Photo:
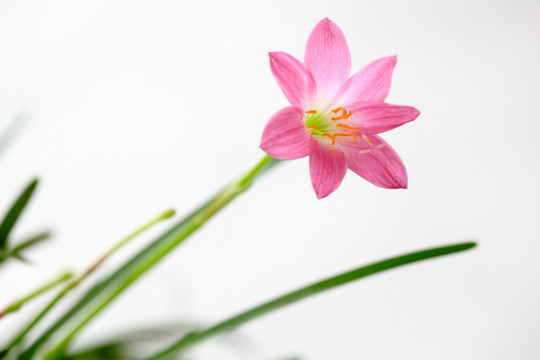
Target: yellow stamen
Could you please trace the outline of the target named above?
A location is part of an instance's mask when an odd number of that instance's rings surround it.
[[[334,136],[333,136],[328,133],[324,133],[320,136],[326,136],[332,140],[332,144],[330,145],[334,145],[336,140],[335,140]]]
[[[341,115],[336,117],[333,117],[330,119],[334,121],[339,120],[345,120],[349,118],[352,113],[349,109],[348,114],[346,109],[342,107],[337,107],[339,108],[333,109],[331,111],[336,114],[341,111]]]

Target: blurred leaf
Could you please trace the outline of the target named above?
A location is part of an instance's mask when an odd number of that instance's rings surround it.
[[[38,183],[38,179],[36,177],[25,189],[20,195],[10,209],[4,218],[0,226],[0,249],[6,249],[8,237],[13,228],[28,202],[33,194]]]
[[[6,130],[0,135],[0,154],[6,149],[9,144],[13,139],[19,132],[27,120],[27,117],[22,111],[8,126]]]
[[[220,333],[231,330],[243,324],[261,316],[309,297],[359,279],[365,277],[384,271],[412,263],[432,258],[468,250],[477,245],[473,242],[459,244],[429,249],[415,252],[392,258],[378,262],[346,272],[304,287],[239,314],[216,325],[207,329],[190,333],[180,339],[164,350],[151,357],[144,359],[151,360],[163,359],[166,356],[178,354],[188,348]]]
[[[239,179],[233,182],[214,197],[171,228],[171,229],[129,259],[111,274],[88,290],[82,297],[57,320],[46,329],[43,334],[33,341],[18,358],[19,360],[32,359],[43,344],[54,347],[52,357],[59,351],[63,352],[67,344],[76,333],[97,314],[142,275],[205,223],[210,218],[251,186],[255,178],[267,168],[280,161],[266,155],[254,168]],[[57,337],[57,345],[50,339],[62,329],[68,328],[62,335]]]
[[[14,257],[25,262],[29,261],[21,255],[21,251],[27,248],[35,245],[41,243],[41,242],[50,238],[50,232],[42,232],[27,239],[23,241],[12,249],[8,251],[7,257]]]
[[[121,343],[113,343],[109,344],[106,344],[99,347],[96,347],[87,351],[71,355],[66,355],[61,357],[60,359],[65,360],[102,360],[106,359],[109,360],[113,360],[126,359],[124,348],[125,344]]]
[[[29,264],[32,262],[20,254],[18,253],[9,253],[5,258],[12,257],[22,262]]]
[[[34,290],[23,297],[19,299],[14,301],[4,309],[0,311],[0,318],[10,313],[18,310],[21,306],[48,291],[52,289],[58,285],[72,278],[73,274],[70,272],[64,272],[59,275],[45,284]]]
[[[186,333],[194,329],[197,326],[194,324],[170,324],[164,325],[149,327],[128,332],[117,336],[113,339],[95,344],[80,351],[65,355],[59,359],[66,360],[82,360],[105,359],[117,360],[118,359],[126,359],[133,355],[133,345],[137,345],[143,342],[151,342],[169,340],[180,331]]]
[[[167,209],[134,231],[117,243],[90,265],[84,272],[71,282],[64,287],[40,312],[12,339],[8,346],[9,350],[17,346],[40,320],[66,295],[83,281],[99,267],[110,256],[139,235],[153,226],[164,220],[171,218],[175,213],[174,209]],[[38,236],[24,243],[35,242],[36,238],[42,238],[45,236]]]

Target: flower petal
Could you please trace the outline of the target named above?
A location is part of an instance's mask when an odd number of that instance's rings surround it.
[[[309,143],[310,157],[309,161],[310,167],[311,181],[316,194],[319,199],[326,197],[339,187],[345,175],[347,168],[347,163],[345,155],[338,147],[330,147],[318,141],[312,136]]]
[[[313,75],[317,84],[318,90],[325,96],[333,96],[339,89],[348,77],[350,73],[351,63],[351,58],[349,50],[344,34],[338,26],[327,18],[319,22],[309,36],[306,47],[304,62],[307,68]]]
[[[335,100],[342,106],[347,106],[359,101],[370,102],[383,102],[386,98],[390,90],[392,73],[397,62],[397,56],[389,56],[374,61],[363,68],[350,77],[341,88]]]
[[[276,158],[285,160],[290,159],[295,159],[307,156],[309,152],[309,139],[310,135],[302,118],[302,111],[293,107],[286,107],[274,114],[268,122],[263,132],[260,148],[270,155]]]
[[[349,144],[345,150],[347,157],[347,162],[348,168],[371,183],[380,187],[390,189],[403,188],[407,188],[407,175],[405,167],[399,156],[393,148],[382,139],[376,135],[370,135],[369,137],[359,138],[359,140],[364,140],[353,144]]]
[[[282,52],[269,52],[271,70],[280,87],[292,106],[298,107],[304,109],[306,105],[306,101],[312,97],[316,90],[316,85],[312,75],[301,62],[289,54]]]
[[[367,103],[361,102],[353,105],[350,108],[353,113],[349,120],[355,123],[356,126],[360,127],[360,131],[364,134],[378,134],[393,129],[416,119],[420,113],[416,108],[409,106],[391,105],[393,104],[369,102]]]

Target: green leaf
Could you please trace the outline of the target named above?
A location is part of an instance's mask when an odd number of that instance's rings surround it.
[[[16,259],[22,262],[27,264],[31,264],[31,261],[22,255],[18,253],[9,253],[7,257],[5,258],[11,257]]]
[[[102,255],[95,261],[80,275],[69,283],[43,308],[41,312],[34,316],[33,320],[24,327],[12,340],[8,345],[8,349],[16,347],[43,317],[72,290],[82,282],[105,262],[107,258],[123,247],[125,245],[142,233],[163,220],[171,218],[175,213],[174,209],[168,209],[160,214],[131,233],[109,249],[107,252]],[[19,248],[19,249],[30,243],[35,243],[36,239],[44,238],[44,234],[41,236],[37,236],[23,243]]]
[[[70,272],[64,272],[59,275],[50,281],[36,289],[31,292],[20,299],[13,302],[8,306],[4,309],[0,311],[0,318],[10,313],[18,310],[21,306],[48,291],[52,289],[58,285],[72,278],[73,274]]]
[[[190,347],[205,340],[225,331],[231,330],[243,324],[268,313],[289,305],[314,295],[371,275],[391,269],[416,262],[432,258],[468,250],[476,246],[475,242],[470,242],[418,251],[370,264],[312,284],[241,313],[214,326],[207,329],[191,333],[183,337],[164,350],[153,356],[145,359],[152,360],[163,359],[180,353]]]
[[[21,255],[21,252],[28,247],[32,247],[37,244],[41,243],[41,242],[50,238],[50,232],[43,232],[24,240],[21,242],[8,252],[8,257],[14,257],[25,262],[29,261]]]
[[[0,225],[0,249],[6,249],[8,237],[13,228],[31,197],[34,192],[36,187],[38,183],[38,179],[36,177],[25,189],[20,195],[11,207],[7,214]]]
[[[169,340],[179,332],[187,333],[195,328],[195,324],[186,324],[181,323],[177,324],[172,324],[149,327],[128,332],[124,334],[114,336],[114,338],[87,346],[78,351],[62,355],[61,360],[81,360],[104,359],[125,359],[133,357],[133,345],[140,345],[141,342],[152,343],[150,342]]]
[[[70,328],[66,331],[62,331],[63,337],[58,337],[60,342],[55,348],[54,353],[59,354],[64,351],[66,342],[92,318],[104,308],[130,285],[194,232],[202,226],[205,222],[239,195],[248,189],[259,174],[279,161],[269,156],[265,156],[256,166],[239,179],[228,186],[209,201],[194,211],[164,234],[155,240],[148,246],[136,254],[117,270],[88,290],[81,299],[77,302],[55,322],[18,357],[18,360],[31,359],[43,344],[52,345],[50,339],[61,329]]]

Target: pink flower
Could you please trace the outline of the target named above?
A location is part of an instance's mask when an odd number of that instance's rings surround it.
[[[262,135],[261,148],[270,155],[279,159],[294,159],[309,156],[311,181],[318,198],[324,198],[339,187],[348,168],[368,181],[378,186],[391,189],[407,187],[407,174],[403,163],[398,155],[378,134],[395,128],[415,119],[420,113],[415,107],[392,105],[384,102],[390,90],[391,76],[397,60],[396,56],[385,57],[370,63],[349,78],[351,62],[349,49],[341,29],[327,18],[317,23],[308,40],[303,63],[285,52],[269,52],[271,69],[275,78],[291,105],[280,110],[269,120]]]

